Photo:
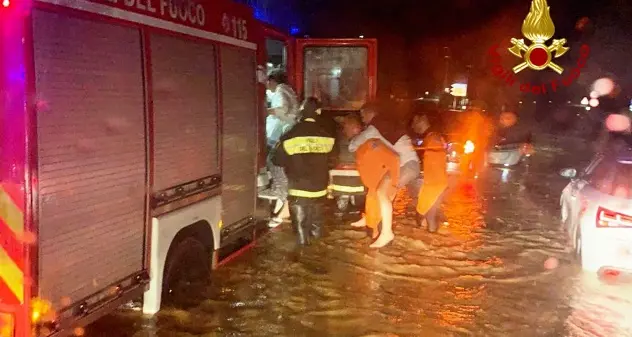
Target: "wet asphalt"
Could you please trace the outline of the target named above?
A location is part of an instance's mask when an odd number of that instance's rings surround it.
[[[442,208],[446,221],[438,233],[431,234],[415,225],[414,210],[405,192],[400,193],[395,203],[395,240],[387,247],[377,250],[369,249],[370,239],[365,232],[348,227],[354,216],[338,219],[332,215],[328,221],[326,237],[313,246],[297,250],[291,227],[287,224],[260,239],[254,247],[214,272],[208,284],[192,287],[191,292],[182,294],[177,307],[168,307],[151,319],[133,311],[122,311],[101,320],[86,329],[85,337],[285,336],[289,337],[448,336],[569,336],[632,337],[632,288],[627,284],[611,284],[580,270],[567,250],[564,236],[559,228],[559,196],[567,181],[556,173],[566,166],[581,167],[589,158],[577,140],[547,140],[536,145],[536,151],[529,164],[512,169],[491,168],[476,181],[456,181]]]

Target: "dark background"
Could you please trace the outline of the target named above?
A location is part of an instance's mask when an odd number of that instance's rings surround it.
[[[612,77],[620,87],[621,93],[615,99],[604,99],[599,110],[608,111],[628,109],[632,77],[628,61],[632,53],[632,0],[547,0],[556,29],[555,38],[566,38],[571,49],[566,55],[554,61],[566,69],[571,69],[577,60],[580,45],[585,43],[591,47],[591,54],[586,67],[573,85],[548,95],[522,94],[517,86],[510,88],[491,75],[486,52],[496,42],[508,47],[510,37],[521,38],[521,25],[529,10],[531,0],[449,0],[439,1],[407,0],[245,0],[255,7],[259,18],[271,22],[298,37],[377,37],[379,54],[378,89],[380,97],[394,96],[413,98],[423,96],[426,92],[437,93],[442,91],[446,69],[445,54],[449,54],[449,83],[468,78],[470,97],[484,100],[491,106],[509,105],[518,110],[530,110],[538,120],[544,120],[558,110],[568,110],[569,101],[576,105],[589,93],[591,84],[600,77]],[[560,76],[550,71],[524,71],[517,76],[521,82],[547,82]],[[518,63],[519,59],[507,53],[504,58],[508,68]]]

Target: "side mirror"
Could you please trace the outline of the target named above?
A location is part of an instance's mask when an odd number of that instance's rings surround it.
[[[577,172],[576,169],[572,168],[567,168],[563,169],[559,172],[560,176],[571,179],[573,179],[577,176]]]

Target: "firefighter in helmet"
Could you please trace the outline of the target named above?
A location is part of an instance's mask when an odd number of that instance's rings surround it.
[[[320,238],[322,234],[323,218],[323,205],[326,198],[329,179],[329,169],[330,157],[333,153],[335,139],[325,127],[318,121],[319,117],[320,103],[316,98],[310,97],[305,100],[302,107],[302,119],[292,129],[282,136],[276,148],[271,161],[276,165],[283,168],[288,179],[288,198],[291,220],[297,234],[298,244],[307,245],[314,239]]]

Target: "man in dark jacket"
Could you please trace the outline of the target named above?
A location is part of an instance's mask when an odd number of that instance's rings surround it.
[[[320,105],[317,99],[310,97],[303,103],[302,117],[301,121],[285,134],[281,138],[272,160],[274,164],[284,168],[288,181],[289,188],[288,193],[288,199],[291,219],[298,236],[298,242],[302,245],[309,244],[311,240],[320,238],[322,234],[323,219],[323,206],[329,181],[329,158],[334,148],[335,140],[322,124],[317,122]]]

